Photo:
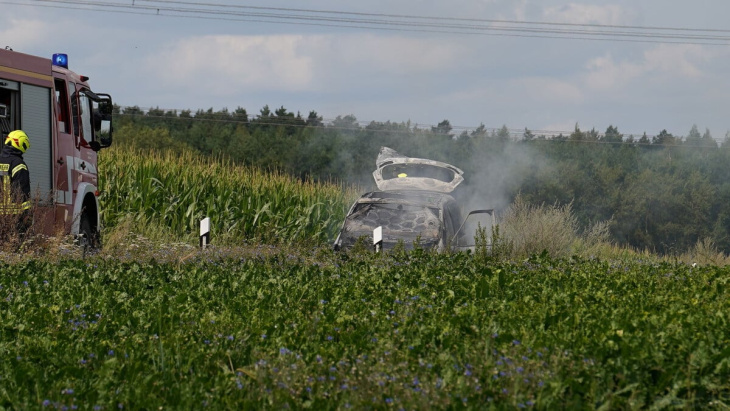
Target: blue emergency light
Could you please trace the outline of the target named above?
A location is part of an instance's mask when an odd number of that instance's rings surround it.
[[[67,54],[59,53],[55,53],[57,54],[53,54],[52,60],[52,64],[56,66],[59,66],[68,69],[68,58]]]

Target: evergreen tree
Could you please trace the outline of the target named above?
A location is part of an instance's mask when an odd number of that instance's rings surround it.
[[[658,135],[653,137],[652,142],[653,145],[657,145],[670,146],[675,145],[677,141],[675,137],[664,128]]]
[[[476,129],[471,132],[470,136],[473,138],[485,138],[487,135],[487,131],[485,126],[482,122]]]
[[[499,130],[496,135],[497,140],[504,143],[505,142],[509,141],[511,138],[511,134],[508,129],[506,125],[503,125]]]
[[[315,127],[321,127],[323,124],[323,119],[320,115],[319,117],[316,111],[312,110],[313,111],[310,111],[306,121],[306,125],[308,126]]]
[[[523,133],[523,140],[528,141],[530,141],[534,139],[535,137],[533,133],[528,129],[526,127]]]
[[[440,122],[439,122],[437,126],[431,128],[432,133],[436,134],[445,135],[451,137],[452,135],[450,134],[452,130],[452,127],[449,121],[450,120],[444,120]]]
[[[702,137],[701,139],[700,146],[702,147],[711,148],[715,148],[719,147],[717,142],[712,136],[709,129],[706,128],[705,132]]]
[[[609,143],[621,143],[623,140],[623,135],[619,133],[618,129],[610,124],[605,132],[603,137],[599,140]]]

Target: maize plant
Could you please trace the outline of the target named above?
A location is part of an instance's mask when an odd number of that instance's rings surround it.
[[[346,208],[358,192],[354,187],[333,183],[304,182],[276,170],[270,171],[235,164],[224,159],[205,157],[194,153],[152,152],[141,153],[133,149],[117,146],[107,151],[100,161],[100,178],[102,219],[105,228],[112,228],[123,219],[131,218],[141,226],[167,227],[176,238],[196,239],[199,220],[210,216],[212,232],[234,242],[251,239],[273,242],[312,241],[322,243],[333,238],[346,212]]]

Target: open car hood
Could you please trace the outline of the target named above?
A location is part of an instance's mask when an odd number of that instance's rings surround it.
[[[382,147],[375,163],[377,167],[373,174],[378,189],[382,191],[407,190],[420,190],[447,193],[451,193],[463,180],[463,170],[446,163],[427,159],[406,157],[387,147]]]

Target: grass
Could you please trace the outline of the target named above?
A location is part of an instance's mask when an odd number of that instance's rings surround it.
[[[560,205],[537,205],[526,203],[519,195],[515,200],[499,218],[498,241],[503,242],[499,246],[509,251],[505,257],[512,258],[526,258],[534,254],[538,254],[544,251],[553,256],[566,257],[573,255],[593,255],[598,252],[610,250],[609,231],[610,221],[600,222],[590,227],[582,234],[579,230],[578,223],[572,209],[572,204]]]
[[[680,262],[690,265],[717,266],[726,266],[730,261],[730,256],[720,251],[711,239],[707,238],[698,239],[697,243],[690,249],[674,255],[659,255],[649,250],[637,250],[630,247],[617,245],[611,242],[609,231],[611,221],[599,221],[581,232],[572,209],[572,204],[561,205],[531,204],[524,202],[520,196],[498,217],[498,225],[492,229],[491,253],[496,258],[507,260],[521,260],[544,252],[553,257],[568,258],[575,256],[616,261],[657,262]],[[478,253],[490,253],[481,249]],[[482,238],[481,243],[488,242]]]

